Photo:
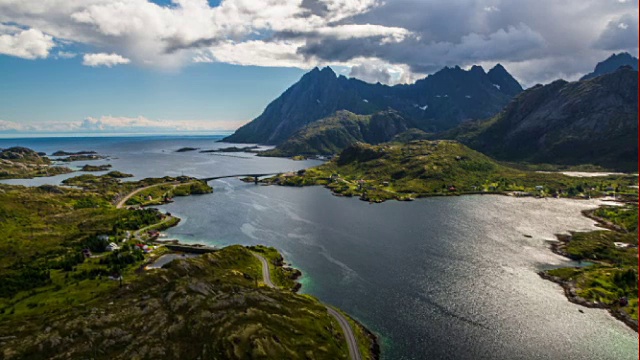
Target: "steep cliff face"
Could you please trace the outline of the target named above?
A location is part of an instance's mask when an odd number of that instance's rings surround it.
[[[493,116],[508,103],[513,96],[523,90],[511,76],[499,65],[487,73],[477,65],[467,71],[458,67],[446,68],[411,85],[388,86],[380,84],[370,84],[353,78],[339,77],[328,67],[321,70],[316,68],[303,76],[300,80],[267,106],[264,112],[254,120],[239,129],[224,140],[230,142],[280,144],[304,126],[324,118],[340,110],[345,110],[358,114],[369,115],[383,110],[394,109],[421,129],[431,131],[436,131],[450,128],[465,120],[487,118]]]
[[[451,133],[449,137],[457,139],[482,152],[503,160],[563,164],[594,164],[609,168],[630,171],[637,171],[638,91],[638,72],[626,66],[612,73],[591,79],[571,83],[560,80],[544,86],[540,85],[527,90],[514,99],[500,114],[488,121],[468,125]]]

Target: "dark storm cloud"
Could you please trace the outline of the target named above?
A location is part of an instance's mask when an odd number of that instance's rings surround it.
[[[638,18],[632,15],[625,15],[617,19],[610,21],[600,36],[594,44],[595,48],[606,50],[611,50],[615,51],[627,49],[637,46],[638,42]]]
[[[523,24],[504,29],[499,29],[495,32],[487,35],[473,33],[462,36],[457,42],[426,42],[418,38],[410,38],[404,41],[396,43],[392,42],[380,43],[379,38],[355,39],[338,39],[330,38],[309,42],[298,51],[306,56],[312,56],[326,60],[340,61],[344,62],[357,57],[376,57],[395,64],[408,64],[414,72],[430,72],[447,65],[469,65],[485,61],[523,61],[544,50],[547,42],[538,34]]]
[[[431,72],[447,65],[466,66],[479,63],[498,62],[510,64],[526,78],[526,82],[565,77],[574,78],[591,70],[596,63],[609,55],[602,50],[629,51],[636,56],[638,35],[637,0],[467,0],[436,1],[432,0],[393,0],[362,14],[343,20],[339,24],[373,24],[394,27],[401,27],[411,31],[413,35],[400,42],[381,42],[373,36],[365,39],[340,39],[329,37],[311,37],[299,51],[304,57],[344,62],[361,57],[375,57],[393,64],[406,64],[415,72]],[[547,63],[553,68],[531,69]]]

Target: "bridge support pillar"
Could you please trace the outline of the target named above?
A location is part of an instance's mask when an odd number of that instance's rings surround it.
[[[257,186],[258,182],[258,178],[256,175],[254,178],[254,184],[256,184]]]

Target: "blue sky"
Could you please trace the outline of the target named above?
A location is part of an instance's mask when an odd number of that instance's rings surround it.
[[[95,67],[81,66],[81,58],[25,60],[0,54],[0,68],[9,70],[0,72],[0,119],[8,121],[31,123],[76,121],[89,117],[97,118],[104,115],[131,117],[143,116],[152,119],[189,120],[206,120],[242,123],[260,114],[266,105],[297,80],[306,71],[296,68],[242,66],[218,63],[192,64],[178,70],[162,71],[137,66]]]
[[[158,132],[232,130],[259,115],[267,104],[314,66],[331,66],[339,73],[371,82],[410,83],[445,66],[469,67],[476,64],[489,68],[499,62],[525,86],[561,79],[574,80],[591,71],[595,64],[615,52],[626,51],[638,56],[638,0],[460,0],[449,2],[434,0],[220,0],[22,0],[0,0],[0,132],[72,131],[107,132]]]

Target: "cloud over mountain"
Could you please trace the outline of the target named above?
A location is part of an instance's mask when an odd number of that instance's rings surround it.
[[[575,78],[587,71],[609,51],[627,51],[637,55],[637,0],[569,0],[565,1],[545,0],[464,0],[444,2],[433,0],[262,0],[223,0],[215,7],[206,0],[174,0],[167,6],[148,0],[60,0],[38,1],[0,0],[0,49],[0,53],[30,59],[47,58],[53,48],[65,52],[69,46],[79,45],[95,54],[116,54],[122,58],[94,62],[101,65],[112,66],[126,59],[138,65],[174,69],[196,62],[221,62],[244,65],[297,67],[306,69],[329,64],[353,67],[351,73],[388,82],[411,81],[418,74],[431,72],[444,66],[504,63],[524,83],[529,84],[557,77]],[[362,72],[367,62],[375,62],[379,73]],[[402,70],[387,78],[384,74],[393,68]],[[553,69],[541,69],[540,64],[553,65]]]

